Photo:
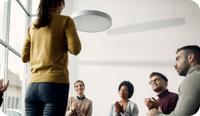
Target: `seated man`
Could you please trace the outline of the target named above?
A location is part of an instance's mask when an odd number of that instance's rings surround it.
[[[153,98],[147,98],[145,99],[145,103],[149,110],[153,109],[154,108],[158,109],[159,106],[159,108],[164,114],[168,114],[172,112],[176,106],[178,98],[178,94],[168,91],[167,87],[168,83],[168,79],[162,74],[158,72],[153,72],[152,74],[151,72],[149,84],[151,85],[154,92],[156,92],[157,96],[158,96],[158,100],[156,100]]]

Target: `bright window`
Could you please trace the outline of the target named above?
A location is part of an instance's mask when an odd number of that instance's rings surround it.
[[[0,3],[0,56],[0,79],[3,78],[10,81],[8,89],[4,92],[4,98],[2,107],[3,111],[9,114],[14,111],[19,111],[19,112],[23,111],[25,90],[26,86],[25,84],[27,80],[23,78],[24,73],[26,73],[25,69],[20,57],[21,47],[22,49],[24,39],[26,35],[26,31],[29,24],[28,23],[28,18],[30,18],[25,12],[22,6],[28,11],[28,2],[30,1],[24,0],[19,0],[21,1],[13,0],[1,0]]]
[[[7,9],[6,5],[7,7],[7,2],[4,0],[2,0],[0,3],[0,18],[1,16],[0,21],[0,39],[5,41],[6,36],[5,38],[6,35],[5,34],[6,30],[5,27],[6,21],[5,23],[6,19],[5,21],[6,17],[6,7]]]
[[[11,3],[11,8],[10,25],[10,30],[9,45],[19,52],[21,52],[22,46],[23,46],[23,42],[25,38],[26,25],[26,20],[28,16],[27,15],[21,7],[17,2],[18,1],[12,0]]]
[[[4,55],[5,53],[5,47],[0,44],[0,55],[1,53],[0,62],[0,79],[4,78],[4,69],[5,65],[4,60],[5,62],[4,58],[5,59]]]

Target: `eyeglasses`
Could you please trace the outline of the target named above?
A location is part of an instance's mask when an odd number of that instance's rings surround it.
[[[157,79],[151,80],[149,82],[150,86],[152,83],[156,83],[160,82],[161,79],[159,78],[155,78]]]

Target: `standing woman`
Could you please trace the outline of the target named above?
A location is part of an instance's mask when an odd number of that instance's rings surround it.
[[[75,90],[77,94],[77,96],[75,97],[70,97],[68,104],[66,115],[67,116],[91,116],[92,114],[92,101],[85,97],[84,90],[85,90],[85,86],[83,81],[81,80],[77,80],[74,85]]]
[[[41,0],[38,9],[38,18],[31,25],[28,30],[23,49],[22,54],[22,61],[25,63],[30,61],[31,73],[30,83],[27,89],[25,100],[25,106],[26,116],[64,116],[66,111],[68,93],[69,91],[69,84],[68,61],[68,52],[75,55],[79,54],[81,49],[81,45],[73,20],[68,16],[64,16],[60,15],[61,12],[65,5],[64,0]]]
[[[120,101],[116,101],[111,107],[110,114],[109,116],[138,116],[139,112],[137,105],[132,101],[129,100],[132,96],[134,92],[134,87],[131,82],[128,81],[124,81],[120,83],[118,90],[120,98],[121,98]]]

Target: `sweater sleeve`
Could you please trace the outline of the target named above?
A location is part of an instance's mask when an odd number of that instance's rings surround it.
[[[158,116],[190,116],[194,114],[198,111],[200,102],[199,97],[200,99],[200,89],[199,85],[200,81],[199,75],[196,75],[194,74],[190,76],[185,78],[180,86],[179,100],[178,101],[176,107],[174,111],[168,115],[166,115],[162,113],[158,114]]]
[[[89,106],[89,110],[88,111],[87,116],[92,116],[92,109],[93,109],[92,105],[92,101],[91,101]]]
[[[70,96],[70,100],[69,98],[67,108],[65,116],[71,116],[73,112],[71,110],[71,101],[72,103],[71,98]]]
[[[77,33],[75,25],[72,19],[70,17],[67,23],[66,31],[65,33],[67,40],[68,49],[71,54],[78,55],[81,50],[81,44]]]
[[[169,106],[167,110],[168,112],[168,114],[172,112],[175,108],[178,100],[178,95],[177,94],[173,96],[169,101],[168,107]]]
[[[28,62],[30,59],[30,43],[31,45],[30,38],[30,33],[29,32],[30,28],[29,27],[27,34],[23,47],[22,51],[21,58],[24,63]]]

